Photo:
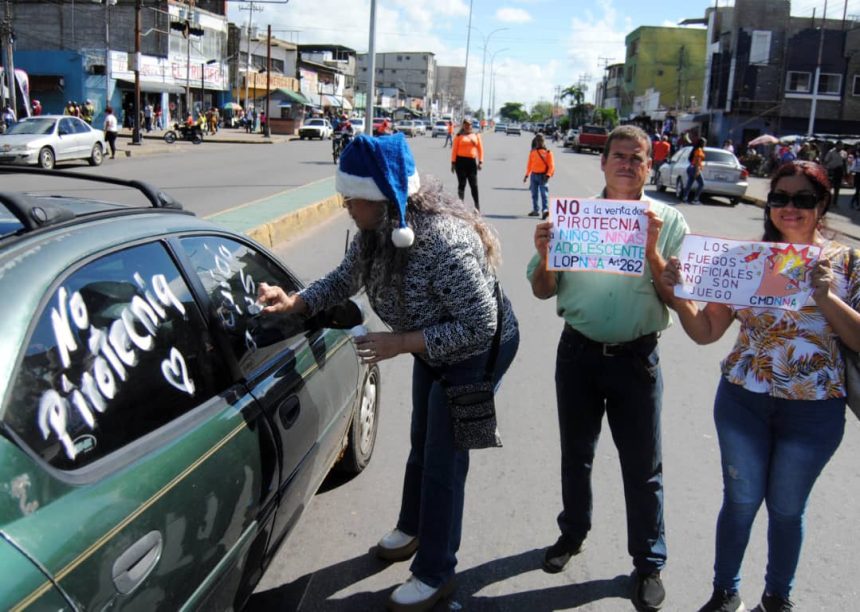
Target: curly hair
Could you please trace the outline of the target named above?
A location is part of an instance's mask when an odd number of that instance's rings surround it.
[[[410,227],[417,227],[419,217],[430,215],[448,215],[465,221],[471,225],[481,240],[488,264],[495,273],[501,262],[501,248],[495,232],[474,209],[466,208],[462,201],[443,191],[441,182],[433,176],[421,176],[421,187],[417,193],[407,198],[406,221]],[[382,278],[385,283],[403,287],[402,277],[409,259],[410,249],[395,247],[391,240],[391,231],[400,226],[398,206],[392,202],[385,202],[381,223],[375,230],[361,230],[358,238],[360,246],[359,266],[362,285],[366,282],[375,266],[382,266]]]
[[[819,221],[819,229],[825,229],[825,223],[823,219],[830,205],[831,199],[831,185],[825,169],[819,164],[815,162],[799,160],[795,160],[781,164],[770,178],[770,190],[774,191],[781,178],[793,176],[804,176],[812,185],[819,202],[825,201]],[[770,217],[770,205],[765,205],[763,241],[777,242],[783,240],[783,236],[773,223]]]

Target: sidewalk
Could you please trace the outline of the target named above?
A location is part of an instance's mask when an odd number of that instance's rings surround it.
[[[840,191],[838,206],[831,205],[825,218],[829,228],[854,240],[860,242],[860,210],[851,209],[849,203],[854,188],[843,187]],[[770,180],[765,178],[751,177],[747,180],[749,184],[746,195],[742,200],[746,203],[753,204],[759,207],[764,208],[770,187]]]
[[[177,140],[172,144],[168,144],[162,139],[167,130],[153,130],[149,132],[142,132],[142,144],[136,145],[131,143],[132,133],[130,129],[124,128],[119,132],[117,142],[118,156],[135,157],[147,155],[187,151],[189,147],[205,146],[212,143],[229,144],[272,144],[288,142],[299,137],[288,135],[273,135],[266,137],[259,133],[248,133],[241,129],[224,128],[220,130],[215,134],[204,133],[203,142],[199,145],[195,145],[189,141]]]

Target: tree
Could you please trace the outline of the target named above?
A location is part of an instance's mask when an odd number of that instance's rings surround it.
[[[552,117],[553,106],[551,102],[541,101],[534,104],[532,107],[530,115],[530,120],[534,122],[543,122]]]
[[[500,110],[499,114],[502,119],[518,123],[528,120],[528,113],[523,108],[523,104],[514,102],[506,102]]]
[[[611,129],[615,127],[618,123],[618,116],[615,108],[596,108],[593,115],[595,123],[606,126]]]
[[[588,89],[587,84],[582,83],[569,86],[562,90],[560,97],[562,101],[568,98],[573,98],[573,103],[569,110],[572,122],[577,125],[584,124],[588,115],[585,107],[588,106],[584,103],[585,95]]]

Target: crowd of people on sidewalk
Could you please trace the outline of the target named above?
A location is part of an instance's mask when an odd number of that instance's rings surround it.
[[[764,502],[768,518],[768,560],[756,612],[785,612],[794,609],[791,600],[805,528],[805,509],[815,482],[840,443],[845,425],[846,381],[840,345],[860,350],[860,255],[828,235],[823,221],[833,199],[828,172],[816,162],[788,160],[771,179],[761,241],[820,246],[823,254],[811,270],[811,296],[799,311],[709,303],[703,308],[674,294],[680,278],[678,255],[689,228],[679,209],[650,198],[643,192],[652,168],[652,138],[634,125],[612,130],[600,160],[605,185],[595,199],[647,202],[646,268],[641,276],[550,271],[548,262],[552,221],[547,218],[546,184],[556,167],[543,135],[534,138],[523,181],[530,181],[532,216],[541,216],[533,235],[535,252],[525,271],[536,299],[554,299],[563,327],[555,357],[556,394],[561,445],[561,507],[558,540],[543,551],[542,570],[559,573],[581,552],[593,524],[591,473],[603,417],[607,418],[620,462],[626,503],[628,549],[634,568],[631,598],[637,610],[660,610],[667,598],[661,574],[668,560],[665,534],[661,426],[663,384],[657,340],[675,310],[688,336],[699,345],[717,341],[736,319],[741,326],[735,345],[723,362],[713,410],[723,469],[723,504],[716,521],[713,591],[699,612],[737,612],[745,609],[740,594],[740,569],[755,517]],[[405,468],[400,511],[393,528],[378,541],[374,554],[387,561],[412,560],[410,577],[389,595],[389,610],[429,610],[454,589],[457,554],[461,541],[469,449],[455,443],[459,423],[451,401],[453,387],[478,384],[488,372],[496,387],[512,363],[520,339],[516,317],[497,280],[500,243],[480,213],[476,178],[485,158],[481,137],[466,120],[453,140],[451,166],[458,179],[458,199],[445,194],[437,180],[420,176],[403,135],[355,137],[340,156],[335,185],[359,231],[338,268],[295,295],[264,284],[258,293],[264,314],[279,312],[315,313],[363,289],[389,331],[368,333],[355,339],[361,359],[372,364],[404,354],[413,357],[411,448]],[[464,204],[466,182],[472,190],[474,207]]]

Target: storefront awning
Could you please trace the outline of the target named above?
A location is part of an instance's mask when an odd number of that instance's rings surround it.
[[[297,92],[292,90],[282,88],[277,90],[277,92],[285,96],[289,101],[293,102],[307,106],[311,106],[313,105],[301,92]]]
[[[141,92],[156,93],[168,93],[181,94],[185,92],[185,88],[177,85],[161,82],[141,80],[140,83]],[[135,82],[123,79],[116,79],[118,85],[122,87],[129,87],[134,88]]]

